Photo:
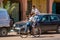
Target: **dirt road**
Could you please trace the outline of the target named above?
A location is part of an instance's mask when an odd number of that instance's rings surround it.
[[[41,37],[37,38],[35,38],[31,36],[30,36],[26,38],[22,38],[14,32],[10,33],[9,33],[7,37],[0,37],[0,40],[60,40],[60,34],[51,33],[53,34],[49,33],[51,34],[42,34]]]

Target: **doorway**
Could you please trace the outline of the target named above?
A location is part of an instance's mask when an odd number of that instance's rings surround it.
[[[22,18],[21,14],[22,16],[21,12],[22,14],[21,7],[21,3],[19,3],[19,21],[23,20],[22,19],[21,16]]]
[[[60,14],[60,3],[56,3],[56,14]]]
[[[21,6],[20,2],[15,4],[15,8],[12,13],[12,17],[13,17],[15,22],[21,21]]]
[[[32,0],[27,0],[27,11],[26,15],[29,15],[31,13],[32,5]]]
[[[52,13],[55,14],[60,14],[60,2],[54,2],[52,6]]]
[[[55,14],[56,14],[56,2],[54,2],[52,6],[52,13]]]

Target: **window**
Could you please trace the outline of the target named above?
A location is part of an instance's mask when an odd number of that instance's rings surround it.
[[[56,16],[51,16],[51,20],[54,21],[58,20],[58,17]]]
[[[43,16],[42,21],[43,22],[47,22],[49,20],[48,16]]]
[[[0,20],[3,19],[8,19],[8,16],[7,11],[0,11]]]

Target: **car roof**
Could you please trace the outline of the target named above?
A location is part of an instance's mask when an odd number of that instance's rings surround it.
[[[60,14],[45,14],[41,15],[36,15],[41,17],[42,16],[60,16]]]

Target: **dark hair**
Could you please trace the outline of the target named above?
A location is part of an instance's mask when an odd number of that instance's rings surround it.
[[[35,5],[32,6],[35,8]]]

